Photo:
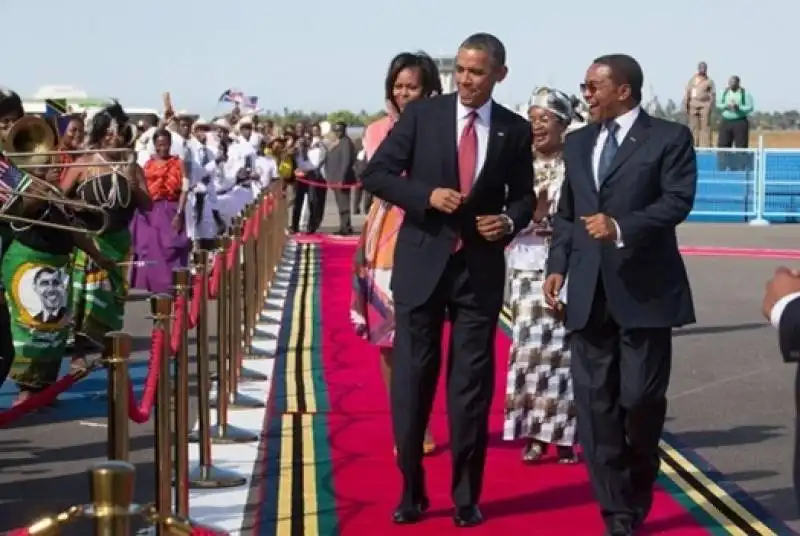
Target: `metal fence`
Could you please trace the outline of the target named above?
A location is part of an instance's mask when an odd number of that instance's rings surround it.
[[[712,148],[697,148],[698,178],[698,189],[693,211],[690,216],[690,221],[720,222],[748,222],[754,225],[765,225],[771,223],[800,223],[800,149],[766,149],[760,144],[759,148],[745,150]]]

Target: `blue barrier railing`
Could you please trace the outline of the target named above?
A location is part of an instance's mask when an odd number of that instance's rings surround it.
[[[698,185],[694,208],[690,216],[690,221],[720,222],[748,222],[755,225],[765,225],[771,223],[800,223],[800,149],[767,149],[761,147],[747,150],[711,148],[697,148]]]

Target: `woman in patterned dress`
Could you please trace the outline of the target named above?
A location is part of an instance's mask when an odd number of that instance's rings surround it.
[[[379,348],[382,374],[388,391],[391,381],[391,361],[394,330],[393,302],[389,285],[391,278],[396,236],[405,215],[400,208],[376,198],[368,213],[355,255],[351,317],[358,335]],[[388,116],[368,125],[364,134],[363,141],[367,159],[371,158],[380,144],[386,137],[400,114],[409,102],[437,95],[442,92],[438,70],[433,60],[424,53],[401,53],[391,61],[385,83]],[[427,433],[423,447],[426,454],[433,452],[436,446],[431,434]]]
[[[578,460],[575,450],[575,417],[567,333],[561,319],[545,304],[542,289],[550,235],[549,218],[555,212],[564,176],[564,163],[561,157],[564,136],[569,126],[579,117],[575,111],[576,99],[556,90],[542,87],[534,92],[528,107],[533,132],[535,183],[537,205],[531,225],[514,240],[508,253],[508,263],[511,274],[511,303],[513,330],[507,379],[504,440],[526,438],[522,455],[523,461],[529,463],[539,460],[546,452],[550,444],[555,445],[560,463],[574,463]]]

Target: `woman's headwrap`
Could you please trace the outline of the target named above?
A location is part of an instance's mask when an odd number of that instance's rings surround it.
[[[583,117],[579,111],[582,106],[581,101],[574,95],[571,96],[559,90],[547,87],[539,87],[534,90],[528,104],[528,108],[535,107],[543,108],[556,116],[564,123],[568,125],[575,120],[583,121]]]
[[[123,142],[123,146],[128,147],[132,145],[136,137],[136,129],[128,116],[118,101],[114,100],[111,104],[93,115],[90,120],[88,130],[90,139],[99,139],[109,132],[113,132],[121,137]]]

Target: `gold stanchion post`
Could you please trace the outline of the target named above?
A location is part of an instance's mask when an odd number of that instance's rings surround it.
[[[171,387],[170,368],[171,346],[170,327],[172,312],[172,297],[165,294],[157,294],[150,298],[151,311],[155,327],[162,330],[164,337],[159,372],[156,402],[155,428],[156,472],[156,507],[159,515],[166,516],[170,514],[172,509],[171,498],[171,490],[173,479],[171,451]],[[156,530],[157,536],[165,536],[164,527],[158,523]]]
[[[107,453],[108,459],[112,460],[129,461],[129,415],[128,411],[130,391],[129,387],[128,362],[132,349],[132,337],[126,332],[108,332],[104,338],[104,344],[103,359],[108,368],[107,404],[108,408]]]
[[[229,288],[230,304],[229,329],[231,350],[228,356],[228,409],[246,409],[264,407],[264,403],[256,398],[240,393],[238,386],[239,380],[243,366],[243,354],[242,341],[243,329],[242,324],[243,295],[241,255],[244,249],[242,242],[242,220],[238,219],[233,230],[233,238],[239,245],[239,251],[234,259]]]
[[[226,236],[221,239],[221,247],[218,254],[222,256],[222,268],[217,299],[218,333],[217,332],[216,387],[216,425],[211,428],[211,442],[216,444],[258,442],[259,436],[242,429],[230,425],[228,421],[228,374],[229,356],[232,352],[230,327],[231,309],[231,281],[232,273],[227,268],[227,256],[232,242],[230,236]]]
[[[176,362],[176,380],[174,384],[175,424],[174,456],[175,466],[175,476],[174,491],[175,509],[178,515],[189,516],[189,486],[188,482],[189,462],[189,445],[188,436],[190,432],[189,415],[189,359],[190,285],[190,269],[181,268],[173,271],[173,284],[176,300],[180,299],[184,305],[182,310],[176,312],[182,317],[173,319],[173,326],[178,325],[181,329],[179,347],[175,356]]]
[[[130,536],[131,530],[130,525],[134,493],[135,475],[135,467],[129,463],[119,460],[111,460],[97,464],[89,470],[90,497],[92,505],[91,515],[94,528],[93,536]]]
[[[256,209],[258,205],[257,201],[246,207],[244,225],[248,225],[250,230],[248,240],[242,243],[242,262],[240,270],[242,279],[242,307],[241,330],[242,334],[241,345],[242,350],[238,380],[243,381],[265,381],[269,378],[264,374],[254,370],[246,366],[247,362],[252,356],[252,338],[254,331],[254,324],[259,306],[257,292],[254,279],[256,268],[254,252],[256,245],[256,240],[254,228],[255,220],[259,213]],[[263,407],[263,403],[259,406],[248,406],[251,407]],[[255,399],[250,399],[251,403]]]
[[[210,384],[210,367],[208,310],[209,251],[204,250],[198,250],[194,256],[194,265],[200,280],[200,309],[196,328],[198,384],[198,430],[189,435],[189,440],[198,443],[199,457],[198,465],[190,470],[188,479],[190,488],[203,489],[214,489],[240,486],[246,484],[246,478],[238,473],[221,469],[213,465],[211,453],[211,434],[209,392]]]

